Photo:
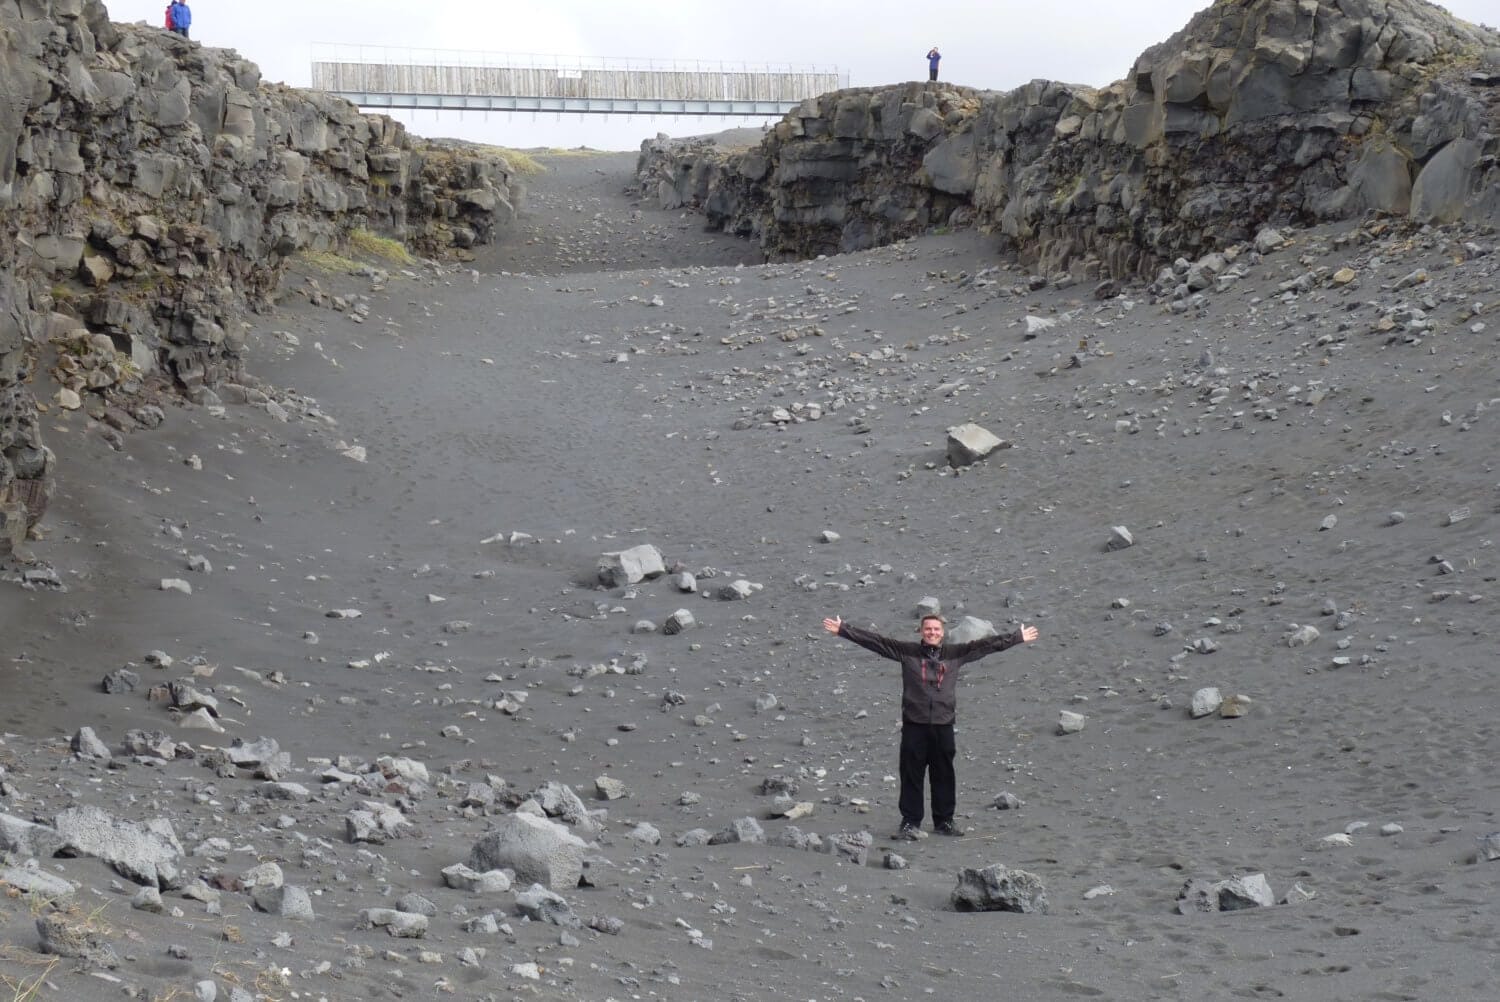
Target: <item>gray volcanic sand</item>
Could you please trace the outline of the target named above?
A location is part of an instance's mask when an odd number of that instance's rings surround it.
[[[1495,255],[1457,263],[1453,234],[1395,235],[1336,249],[1341,231],[1300,233],[1195,314],[1173,315],[1137,290],[1099,304],[1082,288],[1031,291],[978,234],[933,237],[839,259],[745,267],[754,249],[624,196],[631,156],[552,159],[512,240],[467,268],[321,285],[370,299],[364,324],[293,295],[252,332],[252,372],[294,397],[287,423],[254,406],[174,407],[161,430],[131,434],[116,453],[80,413],[46,416],[62,479],[36,555],[58,569],[66,592],[2,586],[6,813],[39,819],[84,802],[130,820],[170,819],[188,851],[217,836],[234,848],[184,861],[191,874],[235,874],[268,859],[314,893],[314,927],[253,912],[247,893],[224,892],[222,918],[168,892],[180,916],[131,911],[133,887],[94,859],[47,860],[109,928],[124,963],[105,981],[59,965],[39,998],[161,997],[210,977],[279,998],[1052,999],[1494,999],[1500,864],[1483,863],[1476,839],[1495,830],[1496,471]],[[899,692],[895,666],[820,631],[825,614],[905,635],[926,595],[1006,629],[1035,622],[1042,638],[966,668],[959,709],[959,809],[968,837],[894,843]],[[512,904],[443,888],[439,869],[464,860],[487,821],[458,807],[464,786],[492,774],[522,794],[555,779],[592,798],[596,776],[625,782],[590,853],[590,887],[562,892],[579,916],[618,916],[619,936],[510,919],[509,935],[465,934],[462,920]],[[114,768],[70,759],[65,739],[86,724],[115,746],[129,728],[161,729],[200,747],[271,735],[289,751],[309,801],[267,801],[249,775],[223,779],[191,761]],[[319,786],[320,758],[423,760],[435,775],[427,796],[401,798],[418,832],[381,846],[348,845],[342,817],[366,797]],[[874,833],[868,865],[765,844],[678,848],[678,835],[752,816],[777,833],[762,779],[789,776],[815,808],[803,831]],[[188,675],[193,656],[222,704],[226,735],[179,729],[164,704],[98,691],[103,675],[130,662],[148,685]],[[1033,872],[1047,885],[1047,914],[958,913],[948,904],[958,868],[999,863]],[[1280,897],[1297,884],[1316,895],[1303,904],[1184,918],[1174,908],[1184,881],[1259,872]],[[679,595],[664,578],[609,592],[592,584],[599,553],[647,542],[700,575],[700,595]],[[426,941],[356,930],[356,914],[415,889],[438,906]],[[13,979],[39,971],[29,902],[4,903],[0,972]],[[959,474],[945,466],[945,429],[972,419],[1014,444]],[[1382,315],[1428,294],[1437,331],[1415,341],[1373,331]],[[1189,718],[1191,694],[1209,684],[1254,700],[1242,719]],[[1360,277],[1284,300],[1276,286],[1311,269],[1350,264]],[[631,629],[689,608],[700,625],[675,637]],[[822,419],[767,427],[771,408],[815,403]],[[711,597],[735,577],[764,586],[740,603]],[[1057,734],[1060,710],[1087,715],[1082,733]],[[1113,525],[1128,526],[1137,545],[1106,553]],[[656,847],[627,837],[643,821],[662,832]],[[1392,283],[1422,266],[1431,280],[1400,291]],[[1306,647],[1285,638],[1306,623],[1322,634]],[[527,698],[514,716],[491,705],[517,691]],[[645,660],[643,674],[584,671]],[[1058,321],[1028,341],[1026,315]],[[1003,790],[1025,802],[1018,811],[990,807]],[[176,576],[192,581],[191,596],[157,588]],[[153,649],[177,659],[169,670],[143,664]],[[1346,847],[1319,845],[1359,821]]]

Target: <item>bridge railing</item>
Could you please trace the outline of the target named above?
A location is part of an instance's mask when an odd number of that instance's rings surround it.
[[[848,74],[831,67],[651,59],[598,58],[539,54],[516,54],[321,43],[313,48],[312,87],[333,92],[444,95],[497,95],[548,98],[591,98],[690,101],[738,101],[793,102],[847,86]]]

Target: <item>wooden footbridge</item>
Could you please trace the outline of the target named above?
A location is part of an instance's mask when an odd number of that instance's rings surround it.
[[[312,87],[344,98],[364,109],[553,112],[614,115],[705,115],[739,117],[770,117],[782,115],[805,99],[847,86],[849,76],[836,68],[782,65],[751,65],[694,61],[620,59],[323,44],[313,48]]]

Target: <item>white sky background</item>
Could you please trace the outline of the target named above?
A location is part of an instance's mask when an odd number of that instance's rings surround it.
[[[230,47],[259,65],[266,79],[307,86],[314,42],[535,54],[814,66],[842,71],[854,87],[926,79],[925,51],[935,43],[943,53],[942,78],[954,83],[1003,91],[1037,78],[1100,86],[1122,78],[1140,52],[1179,30],[1211,0],[1029,0],[924,0],[915,7],[905,0],[758,0],[743,4],[717,0],[399,0],[188,0],[193,10],[192,38],[208,45]],[[398,114],[419,135],[459,137],[521,148],[542,146],[634,150],[657,131],[680,137],[762,124],[760,119],[498,113],[415,112]],[[166,0],[104,0],[114,20],[161,23]],[[1500,21],[1498,0],[1450,0],[1446,9],[1475,23]]]

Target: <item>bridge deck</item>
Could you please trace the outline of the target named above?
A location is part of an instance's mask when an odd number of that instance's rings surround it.
[[[534,56],[491,57],[484,53],[391,49],[344,51],[324,45],[312,63],[312,86],[369,108],[506,111],[549,111],[606,114],[688,114],[742,116],[779,116],[806,98],[846,86],[847,78],[838,71],[808,67],[768,67],[652,60],[640,61]]]

